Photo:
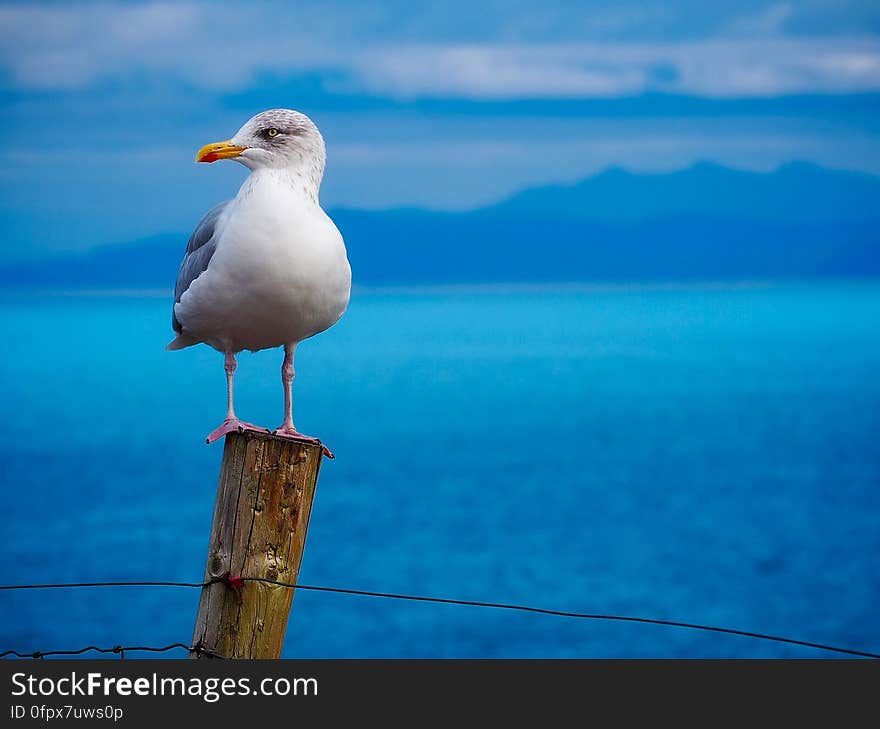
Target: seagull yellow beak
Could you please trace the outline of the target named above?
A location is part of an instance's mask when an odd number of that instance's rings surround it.
[[[203,162],[210,163],[218,160],[238,157],[246,148],[232,144],[231,140],[217,142],[206,145],[199,150],[196,156],[196,162]]]

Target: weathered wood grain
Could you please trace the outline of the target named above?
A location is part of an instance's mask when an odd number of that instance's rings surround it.
[[[298,578],[322,454],[320,445],[248,431],[226,435],[204,580],[225,577],[260,577],[294,583]],[[259,582],[245,581],[240,598],[222,582],[202,588],[192,644],[230,658],[279,658],[295,590]]]

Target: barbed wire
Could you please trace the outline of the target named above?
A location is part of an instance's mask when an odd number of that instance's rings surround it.
[[[192,646],[182,643],[174,643],[162,647],[142,646],[124,646],[118,645],[111,648],[103,648],[91,645],[79,649],[69,650],[59,650],[24,652],[13,650],[6,650],[0,653],[0,658],[11,656],[22,658],[41,659],[47,656],[74,656],[90,652],[119,654],[121,659],[125,658],[125,652],[150,652],[159,653],[177,649],[182,649],[187,651],[191,654],[203,655],[208,658],[225,659],[225,657],[211,650],[198,645]]]
[[[150,581],[109,581],[0,585],[0,590],[57,589],[107,587],[167,587],[202,588],[220,583],[232,590],[240,601],[243,582],[253,582],[269,584],[285,588],[377,598],[433,603],[525,612],[568,618],[648,624],[726,634],[867,658],[880,659],[880,654],[871,652],[781,636],[738,629],[687,622],[637,616],[567,611],[519,604],[481,601],[421,595],[394,593],[292,583],[261,577],[233,577],[227,575],[202,582]],[[10,655],[26,658],[39,657],[47,655],[75,655],[89,651],[105,653],[117,653],[125,650],[134,651],[138,650],[160,652],[180,648],[207,655],[208,651],[203,647],[176,643],[162,648],[138,647],[103,649],[91,646],[75,651],[22,652],[10,650],[0,653],[0,658]],[[223,658],[211,652],[211,657]]]

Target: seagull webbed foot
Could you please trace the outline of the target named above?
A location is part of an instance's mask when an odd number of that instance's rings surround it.
[[[317,438],[303,434],[298,431],[291,425],[287,425],[283,424],[273,431],[274,435],[290,438],[296,440],[300,440],[315,444],[320,446],[325,456],[331,459],[335,459],[334,455],[324,443]]]
[[[207,436],[206,442],[210,444],[231,432],[237,432],[252,431],[264,433],[269,432],[267,428],[260,427],[233,417],[225,419],[222,424]]]

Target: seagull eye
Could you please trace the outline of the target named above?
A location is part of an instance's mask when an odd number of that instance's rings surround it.
[[[269,138],[273,138],[277,136],[279,134],[279,130],[276,128],[270,128],[266,130],[266,134]]]

